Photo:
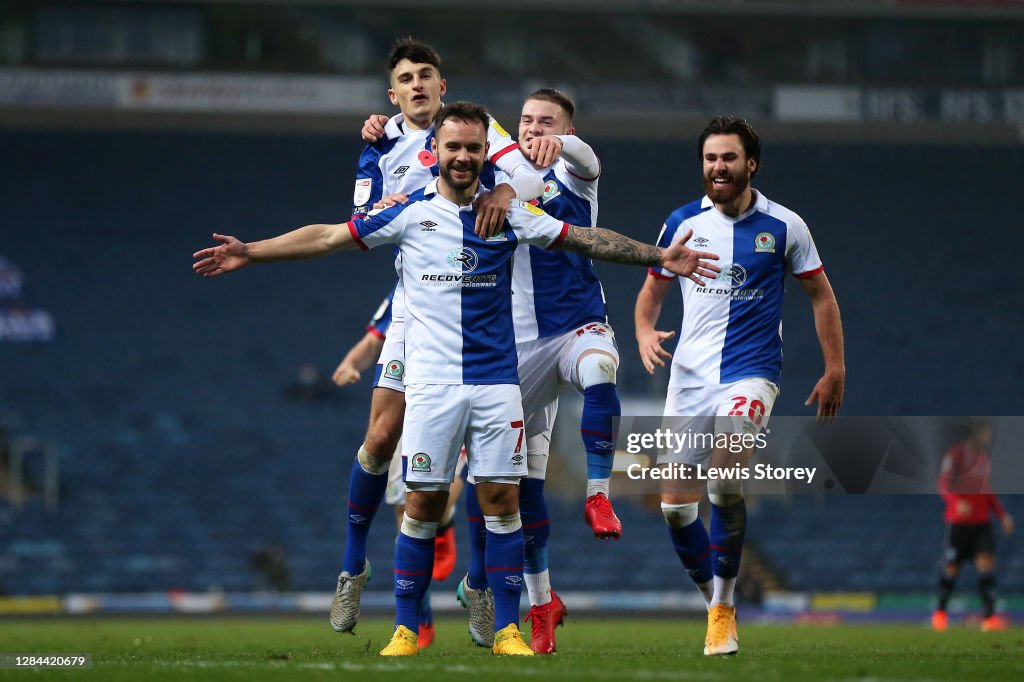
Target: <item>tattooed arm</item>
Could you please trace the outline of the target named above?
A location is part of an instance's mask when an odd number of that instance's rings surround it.
[[[721,269],[707,261],[718,260],[717,254],[689,249],[685,245],[692,231],[666,249],[636,241],[614,231],[599,227],[585,228],[571,225],[564,239],[556,244],[555,248],[576,252],[594,259],[623,264],[665,268],[681,276],[687,277],[701,285],[705,284],[698,275],[713,279]]]

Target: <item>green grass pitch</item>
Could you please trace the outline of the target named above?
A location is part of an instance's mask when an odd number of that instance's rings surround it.
[[[741,651],[737,656],[708,658],[702,655],[704,626],[699,621],[620,617],[574,619],[558,630],[559,654],[547,657],[499,659],[469,642],[464,618],[439,619],[436,644],[417,658],[382,659],[376,655],[391,633],[391,619],[363,618],[355,636],[332,633],[325,618],[172,618],[9,619],[0,621],[0,651],[7,653],[92,653],[94,661],[92,671],[0,671],[0,678],[21,680],[84,679],[109,681],[160,680],[371,680],[500,682],[506,680],[722,680],[730,682],[765,682],[771,680],[1024,680],[1024,628],[991,634],[953,625],[946,633],[935,633],[921,626],[879,625],[816,626],[740,624]]]

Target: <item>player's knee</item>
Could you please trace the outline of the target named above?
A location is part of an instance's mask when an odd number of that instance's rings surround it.
[[[676,504],[661,502],[661,510],[666,522],[670,528],[678,529],[687,527],[698,519],[699,506],[699,502],[692,502],[680,504]]]
[[[616,384],[617,363],[614,358],[602,352],[592,352],[582,356],[577,363],[577,373],[580,384],[584,390],[591,386],[607,383]]]
[[[363,448],[375,458],[389,462],[396,450],[401,436],[401,429],[395,430],[391,429],[388,424],[379,421],[371,424],[366,435]]]
[[[741,490],[739,489],[738,482],[728,481],[713,481],[709,483],[709,499],[713,505],[720,507],[725,507],[734,505],[743,501],[743,495]],[[715,486],[714,483],[723,483],[728,484],[737,483],[737,485],[727,485]]]
[[[543,482],[546,476],[546,471],[548,460],[548,452],[533,452],[527,451],[528,479],[535,479]]]
[[[405,508],[405,516],[417,521],[428,522],[439,522],[443,514],[448,498],[447,484],[427,484],[417,487],[416,483],[408,483]]]
[[[359,448],[357,455],[357,459],[362,469],[366,472],[373,475],[380,475],[386,473],[390,466],[391,457],[379,457],[367,450],[365,444]]]
[[[492,516],[518,514],[519,510],[519,485],[503,484],[491,482],[478,482],[475,486],[480,507],[484,514]]]

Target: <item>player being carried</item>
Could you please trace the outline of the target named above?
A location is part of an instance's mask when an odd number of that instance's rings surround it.
[[[717,116],[703,131],[697,143],[706,196],[674,211],[665,222],[658,244],[665,247],[692,233],[695,243],[722,255],[722,275],[709,287],[680,279],[684,311],[680,339],[672,356],[660,346],[675,334],[654,329],[674,274],[653,267],[636,301],[635,326],[641,360],[650,374],[669,357],[673,358],[664,415],[679,433],[755,433],[766,427],[778,390],[782,360],[781,315],[786,271],[794,275],[810,299],[826,369],[806,402],[819,401],[818,418],[825,421],[837,413],[841,404],[845,377],[842,330],[838,305],[805,222],[798,215],[772,201],[749,185],[761,162],[759,136],[744,119]],[[664,486],[661,506],[675,551],[709,606],[705,655],[736,654],[738,645],[733,597],[746,529],[746,511],[740,480],[712,480],[707,486],[711,504],[710,535],[697,513],[704,485],[679,483]],[[712,467],[745,466],[753,452],[732,454],[724,447],[660,456],[659,463],[699,464]]]
[[[405,406],[404,387],[405,356],[404,291],[400,257],[395,264],[400,278],[393,297],[392,319],[378,363],[367,433],[352,466],[349,487],[346,544],[330,615],[331,626],[338,632],[352,632],[358,621],[361,593],[372,572],[366,556],[367,539],[373,519],[386,494],[391,460],[400,440]],[[438,175],[436,157],[431,148],[434,132],[433,121],[447,87],[440,71],[441,58],[431,46],[409,38],[398,40],[387,61],[390,100],[401,112],[390,121],[384,138],[366,146],[360,158],[353,200],[352,216],[365,216],[374,207],[392,204],[387,198],[396,194],[409,194],[424,187]],[[482,194],[476,206],[476,231],[486,235],[502,227],[511,199],[529,200],[541,194],[543,181],[504,130],[492,119],[487,131],[489,144],[488,161],[483,171],[493,192]],[[506,183],[493,186],[494,166],[505,172]]]
[[[601,286],[590,260],[578,254],[547,250],[521,243],[515,257],[513,309],[526,432],[528,475],[521,483],[520,503],[527,540],[525,577],[530,599],[531,647],[539,653],[553,653],[556,648],[554,630],[567,613],[564,604],[551,587],[547,557],[550,521],[543,493],[551,436],[561,384],[573,385],[584,396],[580,431],[587,457],[588,479],[585,519],[598,537],[618,538],[623,530],[608,497],[613,455],[613,419],[621,414],[615,380],[619,360]],[[543,195],[532,202],[550,215],[578,226],[595,226],[598,212],[597,191],[601,165],[592,148],[575,135],[573,100],[557,90],[541,89],[528,96],[522,108],[518,142],[523,153],[546,174]],[[473,494],[466,495],[471,547],[470,571],[459,586],[459,601],[470,608],[470,632],[475,642],[486,646],[491,628],[483,567],[483,522]],[[369,140],[384,133],[387,117],[371,115],[362,134]],[[390,200],[403,203],[407,197],[393,196]]]
[[[521,637],[517,624],[522,581],[523,534],[518,502],[518,484],[527,467],[522,453],[523,417],[516,364],[511,295],[511,259],[520,241],[577,252],[592,258],[655,267],[700,281],[717,273],[713,254],[688,250],[684,237],[666,249],[636,242],[610,230],[572,226],[520,201],[509,209],[507,228],[488,240],[474,233],[474,202],[480,189],[478,178],[488,152],[486,111],[477,105],[456,102],[437,113],[432,151],[439,160],[440,178],[399,205],[368,218],[335,225],[310,225],[268,240],[245,244],[233,237],[214,234],[220,245],[195,252],[195,272],[212,277],[239,269],[249,263],[314,258],[338,251],[398,244],[405,274],[409,331],[404,456],[408,457],[406,510],[395,551],[396,628],[390,643],[380,653],[386,657],[417,654],[417,606],[431,579],[436,528],[443,512],[460,447],[465,445],[487,531],[485,564],[488,583],[494,595],[495,635],[492,651],[498,655],[534,655]]]

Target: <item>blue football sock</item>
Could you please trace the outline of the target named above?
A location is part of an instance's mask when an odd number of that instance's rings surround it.
[[[396,626],[403,625],[418,634],[420,604],[429,587],[431,579],[434,556],[434,539],[414,538],[399,532],[395,547],[394,572],[394,592],[396,600]]]
[[[487,530],[486,535],[486,572],[487,582],[493,592],[495,615],[495,632],[512,623],[518,624],[520,599],[523,585],[524,542],[522,528],[510,533],[497,533]]]
[[[468,574],[468,586],[474,589],[485,589],[488,583],[485,567],[486,530],[484,516],[478,502],[475,486],[467,482],[463,493],[465,503],[469,534],[470,550],[470,558]]]
[[[524,573],[536,575],[548,569],[548,542],[550,534],[550,519],[543,493],[544,479],[525,478],[520,481],[520,512],[523,528],[525,551]]]
[[[367,473],[356,458],[353,462],[350,478],[348,497],[348,531],[342,565],[343,570],[354,576],[363,573],[366,556],[368,534],[374,517],[384,497],[388,479],[387,471],[378,475]]]
[[[726,506],[712,505],[710,524],[710,540],[714,575],[724,578],[734,578],[738,576],[746,526],[746,512],[745,501],[742,497],[736,502]]]
[[[419,625],[428,625],[433,623],[433,616],[431,602],[431,596],[429,586],[421,598],[419,606],[418,621]]]
[[[670,537],[674,548],[688,574],[695,584],[705,584],[713,578],[711,550],[709,535],[702,521],[698,518],[690,524],[682,528],[676,528],[668,527]]]
[[[614,455],[613,418],[621,416],[621,407],[615,383],[602,383],[587,387],[583,392],[583,408],[581,422],[581,434],[586,452],[588,479],[608,479],[611,475]]]

